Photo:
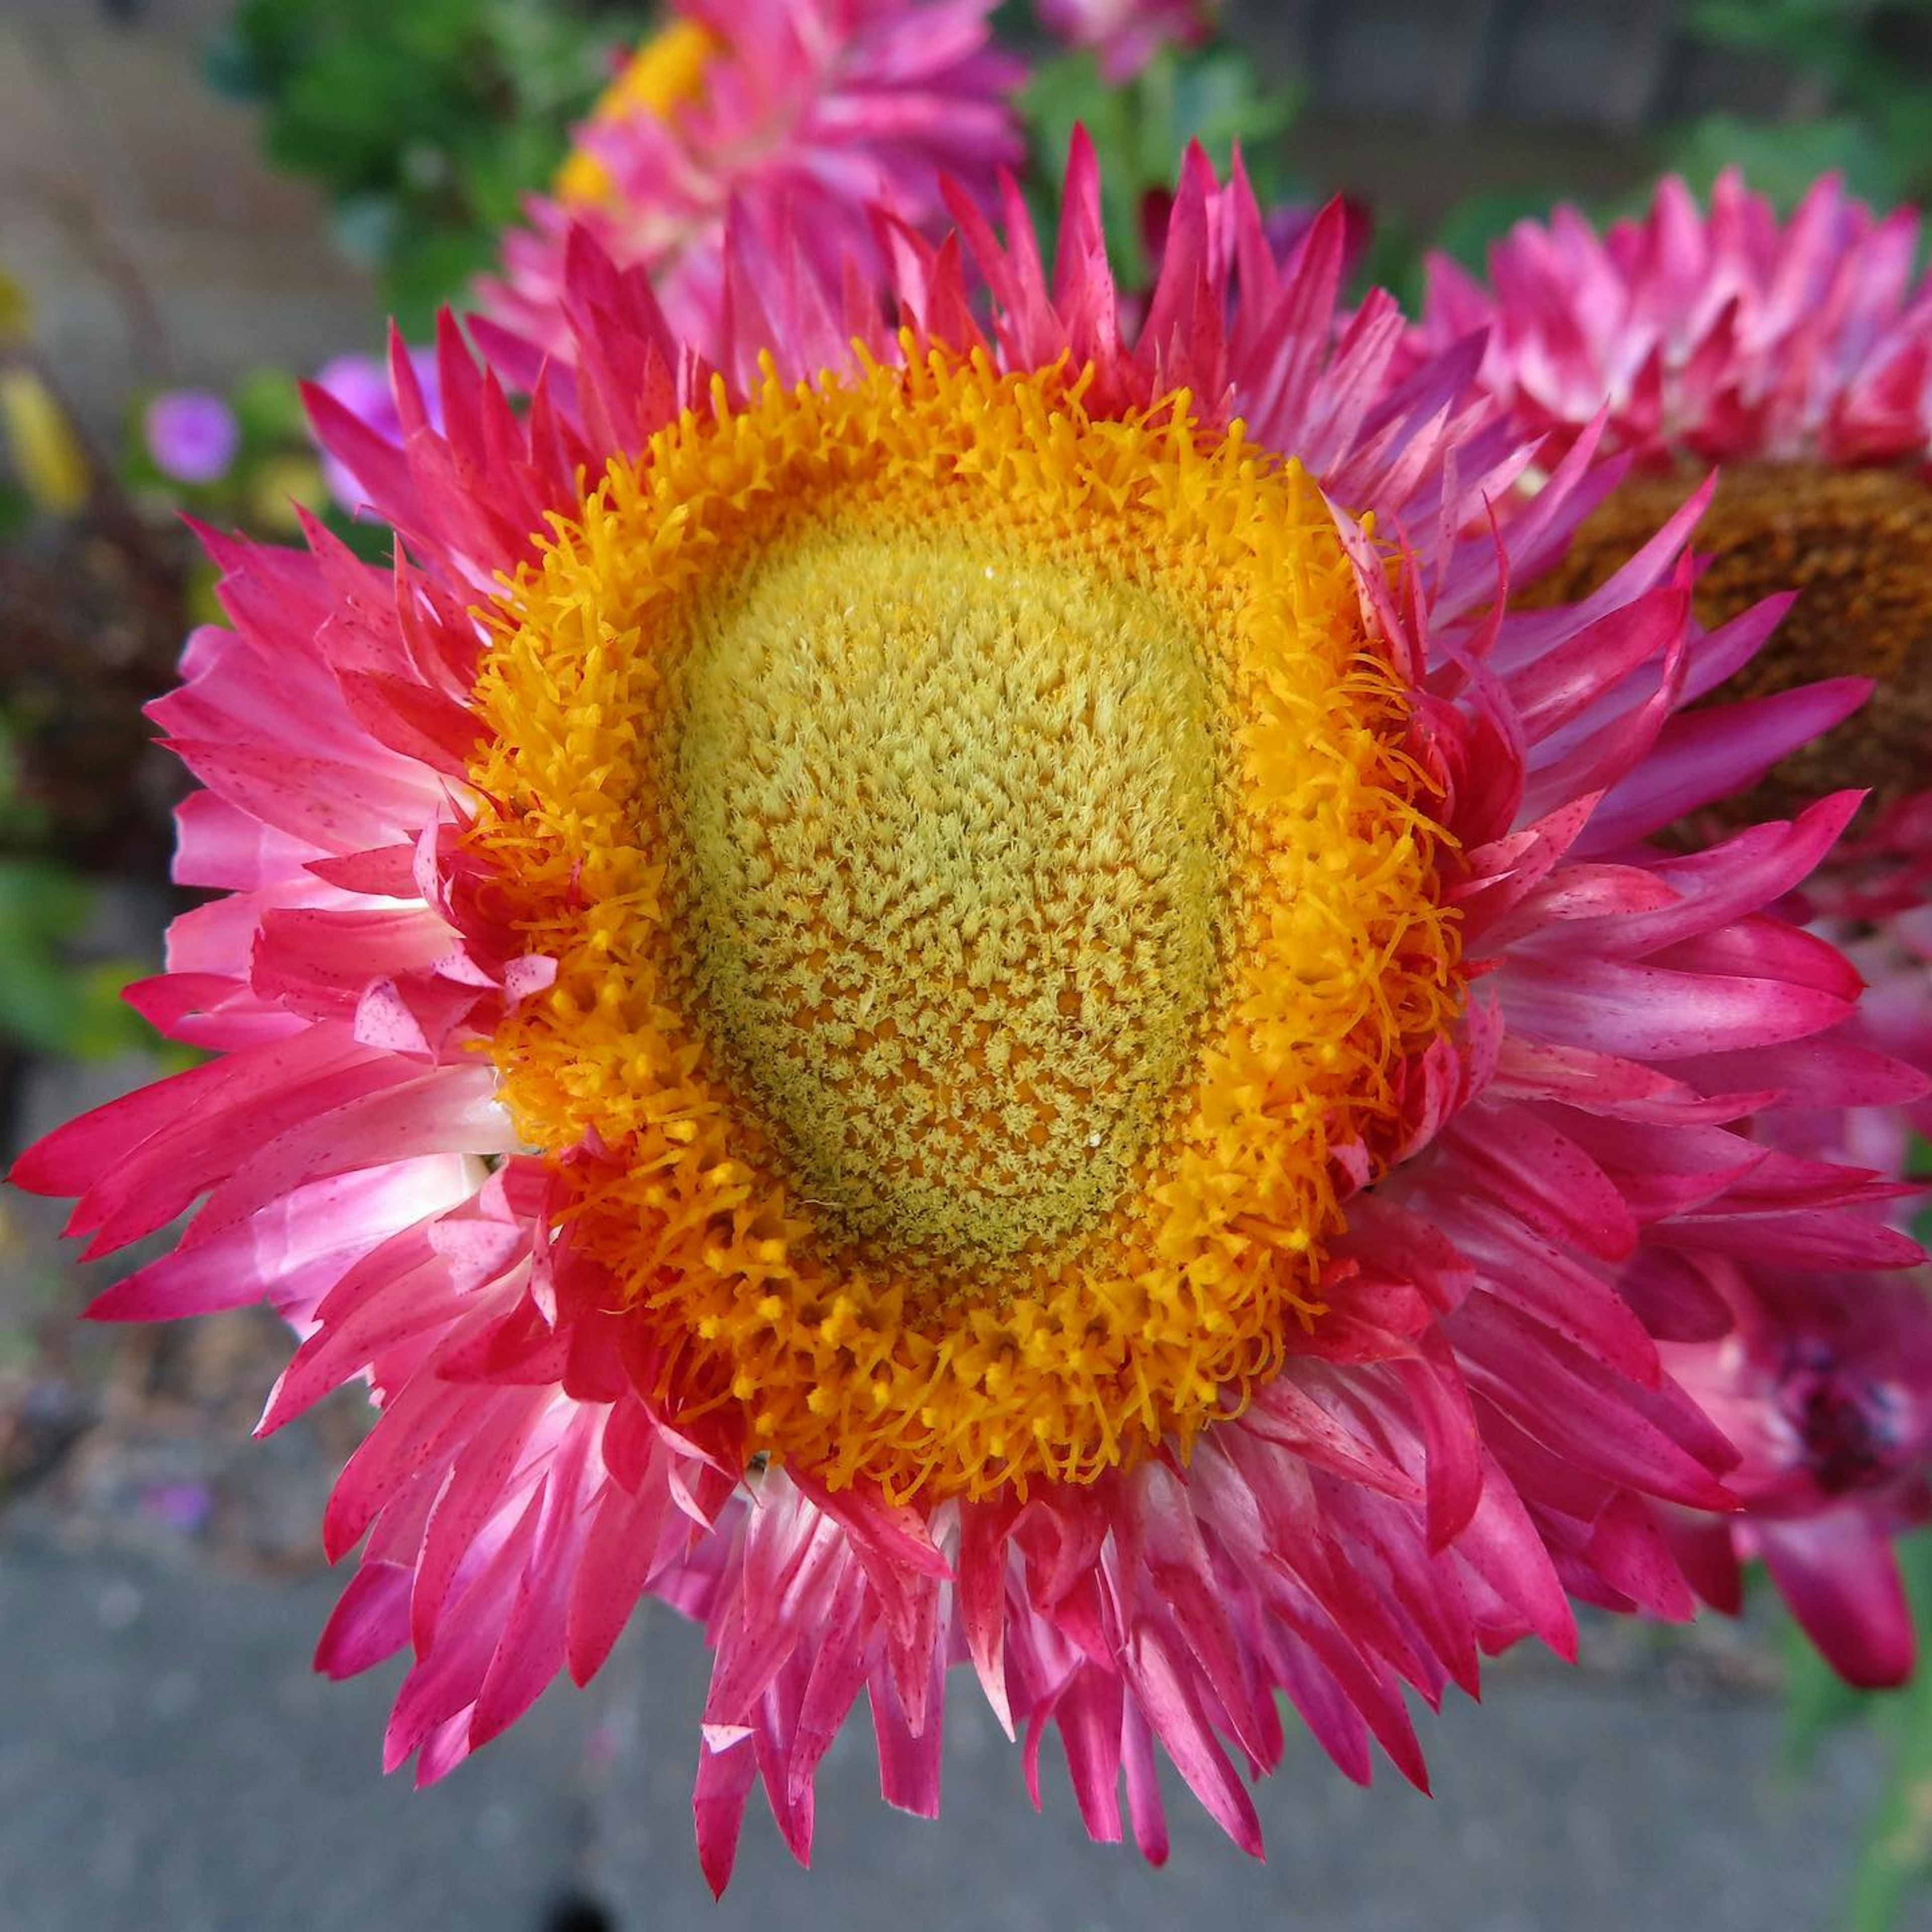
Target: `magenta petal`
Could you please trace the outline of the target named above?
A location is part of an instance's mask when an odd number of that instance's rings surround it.
[[[1246,1792],[1233,1772],[1203,1714],[1198,1696],[1168,1639],[1152,1624],[1143,1619],[1135,1623],[1124,1659],[1125,1667],[1152,1730],[1196,1796],[1230,1838],[1251,1856],[1260,1858],[1263,1850],[1259,1822]]]
[[[657,1557],[658,1534],[670,1503],[668,1488],[660,1482],[643,1486],[637,1494],[605,1496],[590,1528],[572,1590],[566,1628],[566,1658],[573,1682],[586,1684],[602,1666],[636,1606]]]
[[[361,1568],[345,1591],[318,1642],[314,1668],[334,1678],[346,1678],[371,1667],[401,1648],[408,1640],[407,1606],[410,1579],[407,1568],[389,1563],[368,1563]]]
[[[915,1729],[890,1673],[875,1673],[871,1682],[871,1695],[880,1772],[880,1793],[887,1803],[919,1817],[936,1818],[940,1813],[944,1701],[938,1682],[944,1666],[935,1651],[928,1666],[934,1681],[927,1688],[925,1719]]]
[[[1657,751],[1640,772],[1612,789],[1592,824],[1592,839],[1600,848],[1645,836],[1703,806],[1742,791],[1753,784],[1780,758],[1841,722],[1864,703],[1870,687],[1862,679],[1839,679],[1674,718],[1660,736]]]
[[[1170,1848],[1164,1804],[1160,1793],[1152,1730],[1136,1703],[1129,1700],[1124,1709],[1124,1758],[1130,1816],[1137,1847],[1150,1864],[1157,1867],[1166,1863]]]
[[[708,1742],[700,1747],[693,1796],[693,1822],[701,1868],[714,1896],[722,1898],[731,1876],[747,1799],[758,1771],[755,1755],[748,1742],[741,1742],[724,1750],[715,1749]]]
[[[1648,1510],[1635,1498],[1625,1494],[1614,1497],[1597,1520],[1589,1540],[1587,1553],[1599,1574],[1648,1614],[1670,1622],[1687,1622],[1695,1615],[1695,1603],[1690,1588],[1674,1558],[1670,1544]]]
[[[1890,1538],[1854,1508],[1803,1520],[1760,1523],[1755,1533],[1767,1568],[1793,1612],[1828,1662],[1850,1682],[1866,1688],[1882,1688],[1902,1683],[1911,1672],[1916,1652],[1910,1611]]]

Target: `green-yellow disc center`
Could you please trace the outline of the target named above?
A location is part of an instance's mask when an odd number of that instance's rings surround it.
[[[1100,1220],[1121,1196],[1172,1103],[1216,979],[1222,782],[1210,687],[1198,640],[1155,594],[1082,568],[950,532],[842,535],[834,528],[797,540],[701,602],[676,673],[665,743],[676,844],[670,876],[694,1018],[762,1124],[819,1227],[869,1253],[950,1273],[1040,1255]]]

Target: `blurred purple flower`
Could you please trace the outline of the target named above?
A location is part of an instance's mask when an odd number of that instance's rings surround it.
[[[200,1530],[214,1511],[214,1495],[206,1484],[194,1482],[171,1482],[151,1484],[142,1492],[142,1506],[148,1514],[174,1529],[189,1534]]]
[[[214,484],[227,474],[238,452],[242,433],[233,412],[222,397],[204,390],[175,390],[159,394],[150,402],[144,417],[144,433],[148,452],[159,471],[176,482],[194,485]]]
[[[314,386],[328,393],[390,444],[400,446],[403,432],[385,358],[350,352],[331,359],[316,374]],[[369,500],[370,492],[340,458],[326,450],[322,452],[322,473],[331,496],[344,509],[353,515]],[[439,376],[434,350],[428,347],[408,350],[409,359],[422,389],[432,424],[440,431],[443,425]]]

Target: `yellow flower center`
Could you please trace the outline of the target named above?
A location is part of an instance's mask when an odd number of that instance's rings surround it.
[[[1049,562],[993,534],[889,526],[841,518],[775,548],[704,600],[666,716],[672,902],[687,944],[691,1006],[824,1227],[893,1262],[917,1258],[923,1273],[1006,1263],[1093,1223],[1118,1197],[1162,1120],[1215,982],[1222,892],[1212,699],[1198,654],[1178,616],[1144,590]],[[1104,638],[1134,640],[1132,649],[1096,651]]]
[[[700,22],[679,17],[644,43],[596,102],[589,120],[594,127],[638,116],[664,120],[702,94],[710,62],[718,47],[716,38]],[[557,197],[567,206],[580,208],[608,202],[616,186],[605,164],[596,154],[579,147],[573,150],[560,167],[554,186]]]
[[[1454,922],[1439,901],[1446,844],[1407,740],[1406,696],[1364,634],[1353,575],[1326,506],[1301,472],[1202,428],[1180,395],[1144,416],[1096,420],[1063,370],[1012,376],[936,351],[904,370],[877,367],[686,417],[604,484],[503,597],[481,683],[476,842],[509,916],[560,968],[554,992],[507,1018],[490,1048],[524,1138],[558,1156],[572,1241],[652,1338],[662,1394],[678,1409],[734,1407],[746,1451],[788,1458],[836,1485],[865,1478],[898,1498],[1092,1478],[1236,1410],[1322,1307],[1322,1265],[1354,1180],[1386,1158],[1407,1063],[1454,1022],[1460,996]]]

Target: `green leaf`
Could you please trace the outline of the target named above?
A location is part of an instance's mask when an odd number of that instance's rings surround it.
[[[1418,314],[1423,300],[1424,280],[1422,250],[1413,226],[1400,209],[1378,208],[1370,227],[1366,248],[1353,278],[1354,298],[1358,300],[1370,289],[1382,288],[1394,296],[1407,314]]]
[[[81,968],[77,974],[75,1012],[64,1050],[80,1059],[104,1059],[154,1045],[154,1036],[146,1021],[124,1000],[124,988],[153,970],[146,962],[125,958],[92,962]]]
[[[48,862],[22,860],[0,860],[0,947],[12,944],[41,945],[70,936],[85,922],[92,902],[88,888],[76,878]]]
[[[1923,1670],[1898,1695],[1899,1722],[1896,1755],[1884,1795],[1864,1839],[1855,1869],[1848,1918],[1850,1932],[1890,1932],[1907,1895],[1932,1868],[1932,1672]]]
[[[1932,192],[1932,80],[1928,80],[1926,18],[1932,16],[1932,0],[1703,0],[1690,16],[1692,33],[1714,44],[1774,62],[1821,100],[1822,110],[1802,123],[1767,129],[1738,122],[1720,124],[1716,146],[1752,145],[1754,171],[1784,175],[1844,166],[1857,191],[1877,200],[1922,199]]]
[[[69,945],[92,913],[94,889],[56,864],[38,860],[0,860],[0,1035],[41,1053],[75,1058],[107,1057],[148,1044],[153,1037],[145,1022],[122,1001],[121,994],[128,982],[149,969],[139,962],[124,959],[74,964]]]
[[[567,129],[606,79],[613,43],[640,38],[651,21],[648,6],[599,9],[532,0],[242,0],[231,34],[214,57],[214,77],[262,103],[266,146],[279,165],[315,179],[336,202],[344,245],[385,274],[421,320],[441,298],[458,292],[468,266],[489,257],[496,231],[514,217],[524,194],[544,184],[565,149]]]
[[[289,370],[277,368],[262,368],[250,372],[238,382],[230,398],[246,444],[250,448],[305,440],[305,421],[297,379]]]
[[[1792,1773],[1802,1774],[1812,1766],[1819,1745],[1830,1732],[1870,1714],[1873,1696],[1847,1684],[1823,1658],[1796,1619],[1786,1614],[1783,1620],[1783,1646],[1785,1668],[1784,1760]]]
[[[77,1030],[82,998],[64,963],[61,945],[85,920],[91,901],[87,890],[76,880],[50,864],[32,860],[0,861],[0,1033],[38,1051],[63,1053]]]
[[[1899,1538],[1896,1549],[1912,1607],[1922,1663],[1913,1678],[1898,1691],[1849,1694],[1860,1708],[1882,1724],[1891,1738],[1892,1759],[1883,1793],[1864,1832],[1854,1869],[1846,1920],[1849,1932],[1890,1932],[1909,1894],[1932,1872],[1932,1671],[1924,1661],[1932,1651],[1932,1529]]]
[[[494,256],[494,237],[484,229],[453,228],[418,230],[408,245],[396,250],[382,283],[384,304],[408,340],[420,342],[430,338],[438,310],[460,296],[475,275],[490,265]]]
[[[0,544],[6,542],[23,531],[34,516],[34,504],[25,490],[9,481],[0,480]]]

